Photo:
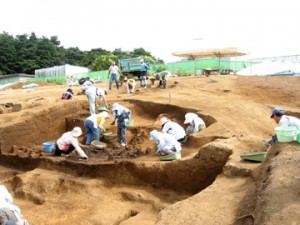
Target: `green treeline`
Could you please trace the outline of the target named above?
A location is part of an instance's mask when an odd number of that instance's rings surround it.
[[[146,51],[142,48],[138,48],[131,51],[123,51],[119,48],[111,52],[101,48],[93,49],[89,51],[82,51],[77,47],[64,48],[60,43],[57,36],[53,36],[49,38],[45,37],[37,37],[34,32],[29,35],[25,34],[13,36],[5,32],[0,35],[0,75],[19,73],[34,74],[34,70],[37,69],[67,64],[81,66],[90,68],[92,71],[107,70],[112,60],[117,61],[122,58],[129,58],[142,57],[151,62],[163,63],[163,61],[152,56],[151,53]]]

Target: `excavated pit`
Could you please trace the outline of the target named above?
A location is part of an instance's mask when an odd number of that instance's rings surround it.
[[[204,119],[208,127],[217,121],[209,115],[204,115],[194,110],[171,105],[166,105],[135,100],[128,100],[121,103],[132,110],[135,122],[134,127],[129,127],[127,133],[128,146],[124,148],[115,148],[116,139],[107,141],[107,148],[100,150],[89,147],[83,147],[89,157],[89,161],[80,161],[74,156],[68,158],[51,156],[51,153],[44,153],[42,143],[46,141],[54,141],[64,132],[70,130],[75,126],[80,126],[84,132],[83,121],[89,114],[88,110],[83,102],[69,103],[68,107],[62,109],[58,106],[54,106],[42,112],[38,113],[21,123],[5,127],[1,131],[1,154],[0,161],[1,165],[10,168],[5,182],[15,191],[15,195],[23,199],[38,205],[48,205],[46,195],[61,194],[61,188],[66,188],[68,192],[76,194],[78,190],[66,187],[66,182],[74,183],[82,190],[89,187],[81,180],[78,184],[77,179],[96,179],[96,185],[107,187],[123,187],[130,186],[137,190],[147,189],[149,193],[171,204],[184,199],[202,190],[214,182],[215,178],[220,174],[232,151],[222,147],[203,146],[219,137],[191,136],[183,146],[182,159],[168,162],[159,160],[155,153],[155,143],[149,140],[149,132],[153,129],[161,130],[159,121],[162,116],[166,116],[184,126],[182,122],[186,112],[196,112]],[[126,191],[122,195],[121,201],[125,199],[127,201],[150,203],[152,209],[158,213],[165,206],[150,199],[136,200],[140,198]],[[112,219],[117,224],[140,213],[138,210],[128,209],[116,219]],[[41,175],[43,170],[54,171],[60,175],[48,178]],[[113,118],[109,118],[105,125],[114,133],[116,133],[116,126],[109,126]],[[84,144],[86,133],[78,140]],[[167,194],[163,192],[163,190],[168,190]]]

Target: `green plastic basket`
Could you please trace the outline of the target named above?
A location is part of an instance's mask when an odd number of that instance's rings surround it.
[[[267,152],[262,151],[258,151],[256,152],[250,152],[242,154],[239,156],[244,160],[257,162],[261,162],[265,160],[267,153]]]
[[[99,141],[93,140],[91,143],[91,145],[95,147],[95,148],[102,149],[106,148],[106,143],[104,143]]]
[[[104,133],[103,136],[105,140],[111,140],[117,137],[117,134],[109,133]]]
[[[125,125],[125,126],[130,127],[132,127],[134,123],[134,120],[126,120],[124,121]]]
[[[276,127],[275,129],[277,138],[279,142],[291,142],[295,140],[296,134],[297,131],[295,127]]]
[[[163,156],[161,156],[159,157],[161,161],[169,161],[181,159],[181,153],[179,152],[175,152],[177,153],[173,153]]]

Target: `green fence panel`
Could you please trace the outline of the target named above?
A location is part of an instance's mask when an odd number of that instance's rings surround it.
[[[224,70],[230,70],[235,72],[254,64],[259,62],[243,61],[233,61],[226,59],[221,59],[215,58],[217,59],[203,59],[182,61],[164,64],[156,64],[150,67],[149,73],[152,75],[156,70],[156,68],[164,68],[172,73],[185,76],[195,74],[200,74],[201,70],[206,68],[219,69],[221,73]],[[83,77],[88,77],[96,81],[108,81],[108,70],[102,70],[100,71],[96,71],[82,74],[78,74],[74,75],[78,80]],[[56,76],[58,77],[34,78],[26,81],[32,82],[37,81],[49,82],[60,84],[66,84],[66,76]],[[0,85],[5,84],[5,82],[0,80]]]

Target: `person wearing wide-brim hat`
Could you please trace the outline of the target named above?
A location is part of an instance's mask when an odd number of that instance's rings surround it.
[[[87,117],[84,123],[84,125],[86,129],[87,134],[87,138],[85,144],[89,145],[91,143],[93,136],[96,141],[99,141],[99,133],[107,131],[106,130],[104,127],[105,119],[109,117],[109,116],[108,112],[104,111],[98,114],[92,114],[91,116]]]
[[[156,153],[160,155],[168,155],[173,153],[180,152],[182,149],[180,142],[177,141],[174,136],[173,136],[169,134],[160,132],[156,130],[152,130],[150,133],[150,140],[154,140],[156,141],[157,149]]]
[[[74,127],[72,131],[65,132],[61,137],[57,140],[55,149],[53,153],[53,155],[57,156],[61,156],[62,154],[67,155],[75,150],[79,155],[79,159],[86,159],[88,158],[84,151],[83,151],[79,145],[78,138],[78,137],[82,135],[82,131],[80,127]]]
[[[126,83],[126,87],[127,93],[133,93],[135,92],[136,84],[135,80],[133,78],[129,78],[131,79],[128,79]]]
[[[206,126],[204,120],[197,115],[197,114],[188,112],[190,113],[188,113],[185,114],[185,119],[184,124],[188,124],[190,125],[186,128],[186,132],[188,135],[191,134],[198,132],[206,128]]]
[[[174,122],[169,119],[165,118],[167,117],[162,117],[160,120],[160,121],[162,128],[162,133],[167,133],[175,137],[176,140],[182,143],[183,141],[184,143],[187,139],[186,133],[183,127],[178,124],[179,123]]]
[[[127,126],[126,128],[125,121],[131,118],[131,110],[123,106],[118,103],[114,103],[112,106],[112,113],[114,116],[113,123],[112,121],[111,125],[114,125],[117,119],[117,132],[118,144],[124,147],[127,145],[126,134]]]

